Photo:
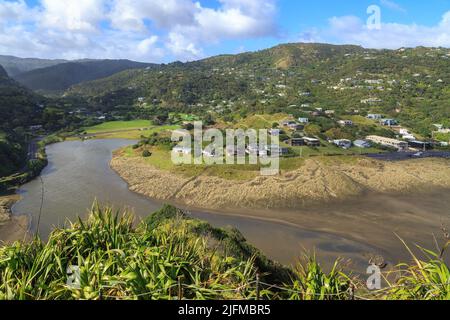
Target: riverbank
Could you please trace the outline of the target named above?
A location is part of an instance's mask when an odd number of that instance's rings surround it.
[[[25,216],[12,216],[11,207],[21,198],[17,195],[11,195],[7,196],[0,196],[0,243],[11,243],[16,241],[23,240],[26,236],[28,228],[28,218]]]
[[[384,162],[366,158],[355,158],[350,161],[339,158],[314,158],[306,159],[302,166],[292,171],[287,171],[278,176],[268,177],[259,176],[246,180],[230,180],[215,176],[206,168],[193,177],[158,169],[148,164],[143,158],[124,155],[119,152],[114,155],[111,166],[129,185],[130,190],[149,197],[163,201],[171,201],[193,207],[213,210],[230,209],[298,209],[309,205],[329,203],[338,200],[348,199],[368,192],[383,193],[402,193],[412,191],[428,190],[434,188],[450,188],[450,159],[419,159],[400,162]]]

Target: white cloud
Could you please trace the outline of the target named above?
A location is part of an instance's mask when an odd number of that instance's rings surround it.
[[[406,9],[402,7],[402,6],[395,2],[391,0],[380,0],[381,5],[387,8],[392,10],[401,12],[406,13]]]
[[[148,61],[160,61],[168,58],[185,60],[198,58],[204,56],[204,47],[229,39],[242,39],[276,35],[276,25],[275,20],[277,0],[218,0],[219,6],[215,8],[202,6],[203,0],[45,0],[38,0],[37,5],[31,7],[23,0],[0,0],[0,54],[12,54],[22,56],[29,56],[75,58],[87,57],[94,58],[131,58]]]
[[[427,26],[415,24],[382,23],[380,29],[369,29],[365,21],[355,16],[349,16],[333,17],[329,19],[329,24],[327,28],[319,30],[314,30],[301,35],[300,38],[307,38],[311,42],[328,42],[340,44],[355,44],[370,48],[379,48],[396,49],[402,47],[414,47],[418,46],[439,47],[450,47],[450,10],[443,15],[439,24],[432,26]]]
[[[105,0],[78,0],[74,1],[68,0],[42,0],[42,5],[43,9],[39,21],[42,27],[46,28],[67,30],[74,31],[92,31],[97,30],[99,22],[105,17]]]

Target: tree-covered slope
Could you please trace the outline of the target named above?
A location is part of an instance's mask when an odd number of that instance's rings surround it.
[[[30,58],[22,58],[11,56],[6,56],[0,55],[0,65],[2,65],[7,72],[9,76],[13,76],[40,68],[44,68],[67,62],[66,60],[57,59],[55,60],[44,59]]]
[[[45,91],[59,91],[64,90],[73,85],[83,82],[107,77],[119,72],[129,69],[145,68],[153,65],[126,60],[88,60],[86,61],[77,61],[64,63],[49,67],[34,70],[14,76],[16,80],[31,89]]]
[[[433,123],[447,123],[450,116],[450,50],[443,48],[417,48],[394,50],[378,50],[366,49],[356,46],[339,46],[323,44],[286,44],[262,51],[232,55],[219,56],[188,63],[177,62],[147,70],[125,71],[104,79],[80,84],[70,88],[66,94],[87,97],[94,106],[110,107],[135,105],[138,97],[144,98],[146,105],[169,108],[182,108],[196,112],[211,111],[226,115],[253,112],[283,112],[300,114],[302,105],[309,105],[313,108],[332,109],[339,115],[351,114],[356,110],[363,115],[369,113],[381,113],[400,120],[420,133],[429,134]]]

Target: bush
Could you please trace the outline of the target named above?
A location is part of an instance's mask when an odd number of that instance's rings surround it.
[[[147,157],[149,157],[153,154],[148,150],[144,150],[142,154],[142,156],[146,158]]]

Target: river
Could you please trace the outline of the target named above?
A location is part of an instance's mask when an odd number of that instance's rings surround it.
[[[432,233],[439,234],[442,223],[448,222],[450,203],[448,190],[431,190],[422,195],[376,195],[368,194],[358,198],[326,205],[313,207],[294,212],[265,212],[257,215],[247,211],[214,213],[188,208],[192,216],[205,220],[218,227],[231,226],[238,228],[250,243],[254,245],[271,258],[285,264],[293,264],[304,250],[316,250],[319,258],[326,266],[330,266],[334,259],[341,257],[351,259],[356,272],[363,273],[370,256],[379,254],[393,264],[408,258],[407,252],[393,232],[398,233],[408,241],[416,241],[428,247],[433,244]],[[69,219],[73,221],[79,216],[85,217],[92,203],[97,199],[100,203],[112,205],[117,209],[129,208],[139,217],[146,217],[159,208],[163,203],[139,195],[128,190],[128,186],[109,166],[112,155],[112,151],[131,144],[131,140],[89,140],[87,141],[69,141],[52,145],[47,147],[49,165],[43,170],[41,177],[21,187],[18,191],[22,198],[12,209],[15,215],[27,214],[30,218],[30,230],[36,231],[39,223],[39,234],[45,238],[54,226],[63,226]],[[42,213],[39,219],[42,195],[43,193]]]

